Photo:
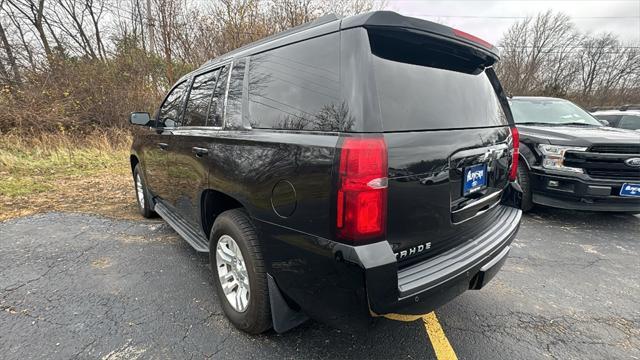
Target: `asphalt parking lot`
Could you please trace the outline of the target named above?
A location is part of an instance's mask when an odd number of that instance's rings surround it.
[[[422,321],[404,322],[380,320],[366,333],[351,335],[311,321],[285,334],[246,335],[235,330],[225,319],[215,297],[207,257],[197,253],[162,221],[126,221],[81,214],[49,213],[0,222],[0,357],[4,359],[44,358],[49,359],[91,358],[111,359],[164,358],[240,358],[273,359],[394,358],[427,359],[436,358],[437,350]],[[481,291],[468,292],[435,312],[439,323],[455,354],[461,359],[640,358],[640,216],[539,209],[525,217],[508,262],[490,285]]]

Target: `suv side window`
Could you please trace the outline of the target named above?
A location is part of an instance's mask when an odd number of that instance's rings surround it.
[[[227,82],[228,77],[229,65],[225,65],[220,71],[217,83],[214,90],[209,109],[207,124],[209,126],[220,127],[224,124],[222,124],[224,105],[224,100]]]
[[[596,118],[601,120],[605,120],[609,122],[610,126],[615,127],[617,127],[620,117],[619,115],[595,115]]]
[[[640,129],[640,116],[632,115],[623,115],[621,119],[619,125],[620,128],[627,129],[635,130]]]
[[[225,127],[233,129],[242,128],[242,100],[244,80],[246,58],[242,58],[234,61],[229,81],[229,88],[227,98],[225,118]]]
[[[173,88],[173,89],[166,98],[159,110],[157,119],[159,126],[170,127],[176,127],[180,122],[180,118],[182,114],[182,99],[187,86],[187,81],[183,81],[183,82]]]
[[[252,127],[259,128],[335,131],[346,130],[352,127],[354,122],[345,103],[340,100],[340,83],[339,52],[340,40],[338,32],[292,44],[252,56],[249,62],[249,107]]]
[[[205,126],[207,123],[207,116],[213,92],[218,77],[219,69],[196,76],[194,79],[193,84],[189,93],[185,110],[185,114],[181,126]]]

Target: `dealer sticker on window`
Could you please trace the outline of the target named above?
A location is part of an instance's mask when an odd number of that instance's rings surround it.
[[[465,168],[464,172],[463,187],[463,195],[471,194],[480,190],[486,187],[487,183],[487,164],[479,164],[469,167]]]
[[[624,183],[621,188],[620,192],[620,196],[640,197],[640,184],[626,183]]]

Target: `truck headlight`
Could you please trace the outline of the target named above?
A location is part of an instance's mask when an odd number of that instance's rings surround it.
[[[565,152],[570,150],[573,151],[584,151],[588,148],[584,147],[578,147],[564,146],[541,144],[537,146],[541,152],[543,156],[542,163],[543,168],[556,170],[573,172],[582,173],[584,172],[582,168],[568,167],[563,164]]]

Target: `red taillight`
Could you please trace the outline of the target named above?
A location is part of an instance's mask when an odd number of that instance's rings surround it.
[[[341,151],[338,180],[337,205],[337,215],[336,224],[338,237],[352,242],[380,237],[384,235],[386,230],[387,175],[387,147],[383,138],[361,138],[349,137],[344,140]]]
[[[487,48],[492,49],[494,46],[490,43],[478,37],[473,35],[457,29],[453,29],[453,33],[457,36],[473,42],[483,46]]]
[[[511,130],[512,139],[513,147],[513,151],[512,162],[509,175],[509,180],[514,182],[517,178],[517,173],[519,153],[519,133],[516,127],[512,127]]]

